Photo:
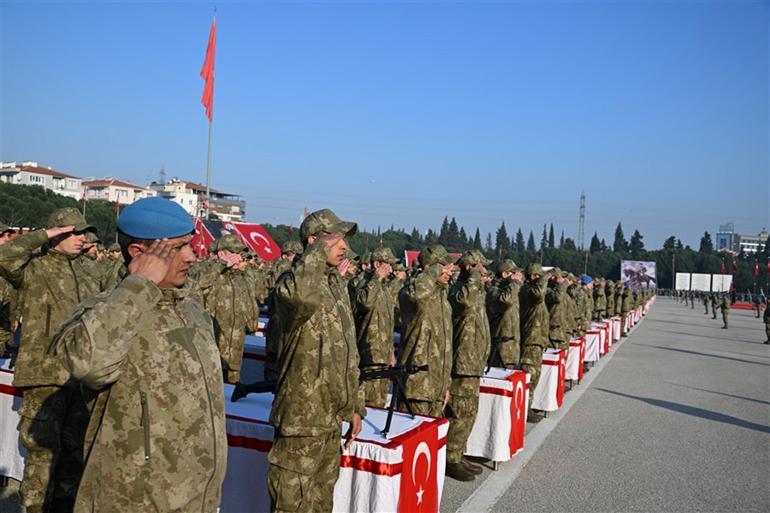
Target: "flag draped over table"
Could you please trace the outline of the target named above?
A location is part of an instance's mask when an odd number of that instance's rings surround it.
[[[205,114],[211,123],[213,119],[213,107],[214,85],[215,52],[216,44],[216,17],[212,21],[205,59],[200,75],[205,81],[201,102],[205,108]]]

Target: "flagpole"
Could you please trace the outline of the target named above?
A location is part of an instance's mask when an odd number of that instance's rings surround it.
[[[205,220],[209,220],[209,215],[211,203],[210,187],[211,177],[212,148],[212,139],[213,123],[213,119],[209,121],[208,140],[207,163],[206,195],[206,199]]]

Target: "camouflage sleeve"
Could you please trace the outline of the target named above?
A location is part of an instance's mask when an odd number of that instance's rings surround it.
[[[99,390],[117,381],[121,376],[125,359],[139,329],[137,321],[143,313],[152,309],[162,297],[161,291],[151,280],[138,276],[128,276],[110,293],[82,303],[71,318],[64,322],[54,339],[53,346],[54,352],[62,358],[65,365],[76,379],[80,380],[89,388]]]
[[[275,288],[276,300],[287,309],[287,321],[290,325],[299,326],[308,320],[321,305],[321,291],[327,279],[326,272],[326,261],[331,247],[321,240],[317,240],[309,246],[289,272],[283,273]],[[290,330],[292,326],[286,326]]]
[[[35,251],[48,241],[48,236],[45,230],[37,230],[27,234],[19,236],[7,243],[0,246],[0,276],[5,278],[16,287],[20,286],[23,280],[24,267],[27,263]]]
[[[481,274],[475,269],[471,271],[471,272],[467,280],[463,282],[457,282],[450,292],[450,302],[459,305],[463,307],[467,307],[471,305],[472,298],[476,291],[481,288]]]
[[[362,285],[356,288],[355,293],[355,301],[358,307],[361,307],[366,310],[371,310],[372,308],[380,297],[382,291],[385,286],[384,280],[375,273],[364,281]]]
[[[423,271],[413,280],[406,292],[407,296],[416,302],[426,299],[432,296],[439,286],[438,279],[441,272],[441,265],[434,264]]]
[[[498,288],[495,296],[495,300],[499,303],[508,306],[512,306],[516,301],[518,297],[518,290],[513,286],[513,282],[509,282],[504,285]]]

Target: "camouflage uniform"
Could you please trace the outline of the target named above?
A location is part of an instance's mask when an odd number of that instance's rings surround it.
[[[765,344],[770,344],[770,301],[767,301],[764,312],[763,319],[765,326],[766,335],[767,339]]]
[[[141,276],[129,276],[110,292],[82,303],[56,336],[55,347],[73,376],[98,394],[88,431],[86,469],[77,495],[76,512],[117,511],[123,513],[153,511],[216,511],[220,503],[220,490],[226,470],[227,446],[222,375],[210,317],[197,302],[190,298],[186,289],[162,289]]]
[[[550,347],[567,351],[569,347],[568,322],[569,313],[565,298],[567,285],[566,281],[559,282],[551,281],[546,293],[545,300],[549,315],[548,334],[550,343]],[[554,269],[553,273],[560,274],[559,269]]]
[[[330,248],[324,241],[317,240],[308,247],[289,272],[284,273],[275,286],[275,307],[281,320],[282,340],[277,384],[270,420],[275,429],[274,443],[268,457],[269,462],[268,485],[274,511],[331,511],[334,485],[339,472],[341,423],[357,413],[363,417],[366,413],[363,390],[359,385],[359,361],[356,345],[354,322],[345,283],[337,269],[326,265]],[[323,231],[329,233],[355,233],[356,224],[342,222],[329,210],[321,210],[306,217],[299,231],[303,239]]]
[[[12,318],[12,307],[15,301],[16,293],[12,285],[6,280],[0,276],[0,356],[12,347],[13,343]]]
[[[449,300],[452,308],[453,328],[453,357],[452,378],[446,416],[450,421],[447,437],[447,464],[460,462],[477,415],[478,409],[480,380],[490,353],[491,339],[489,323],[485,306],[485,291],[480,272],[472,267],[470,271],[463,269],[458,279],[449,292]],[[460,261],[461,266],[474,266],[479,263],[486,264],[486,260],[481,261],[478,255],[470,251],[465,253]]]
[[[398,365],[429,365],[429,371],[413,374],[407,378],[406,393],[416,413],[434,416],[442,416],[444,402],[451,380],[453,331],[451,306],[447,297],[447,286],[439,282],[442,266],[453,259],[441,245],[425,248],[420,255],[420,260],[423,270],[407,280],[399,295],[399,303],[403,322],[398,357]]]
[[[614,314],[616,310],[616,306],[617,296],[615,284],[612,280],[606,280],[605,287],[605,294],[607,305],[607,316],[610,317]]]
[[[271,287],[267,302],[268,308],[268,322],[265,328],[266,352],[265,375],[265,379],[272,380],[277,379],[279,370],[278,356],[282,350],[282,336],[283,330],[281,326],[281,322],[276,310],[274,289],[275,280]],[[302,245],[297,241],[291,241],[285,242],[282,251],[282,258],[275,261],[271,272],[274,280],[279,279],[282,274],[290,270],[295,260],[297,260],[303,251]]]
[[[622,316],[622,309],[623,295],[624,291],[623,289],[622,282],[617,282],[614,293],[615,295],[615,307],[613,315],[618,316]]]
[[[726,295],[722,297],[720,306],[723,322],[723,328],[728,330],[728,317],[731,305],[730,299]]]
[[[593,321],[601,321],[606,317],[607,301],[605,291],[604,281],[599,279],[594,288],[594,304]]]
[[[196,276],[192,286],[193,296],[213,318],[215,339],[219,348],[225,382],[234,383],[239,382],[246,331],[256,332],[259,314],[252,288],[253,283],[249,279],[244,271],[229,266],[221,259],[211,259],[204,264]],[[226,235],[212,244],[212,251],[243,252],[245,248],[234,235]]]
[[[623,319],[622,326],[625,330],[626,322],[627,318],[632,308],[631,292],[628,286],[624,286],[622,289],[621,304],[621,315]],[[623,335],[627,334],[624,331]]]
[[[89,414],[86,404],[67,370],[58,359],[48,354],[52,338],[57,328],[79,302],[97,294],[107,286],[92,260],[81,255],[73,256],[49,249],[47,232],[39,230],[16,238],[0,247],[0,273],[16,288],[22,301],[14,314],[24,320],[14,377],[14,385],[24,389],[19,428],[21,442],[27,449],[24,477],[20,489],[24,505],[30,513],[73,501],[83,469],[82,448]],[[65,208],[54,212],[49,219],[49,227],[74,225],[78,232],[92,230],[75,208]]]
[[[356,308],[357,343],[361,370],[372,370],[386,368],[392,364],[394,342],[393,338],[395,303],[390,281],[386,277],[382,279],[373,267],[367,271],[363,283],[355,290]],[[389,379],[367,380],[363,383],[367,404],[379,407],[386,406]],[[393,264],[396,260],[389,247],[373,251],[373,261]]]
[[[504,271],[515,272],[520,270],[512,260],[502,261],[498,269],[498,275],[487,287],[486,304],[489,321],[493,348],[497,346],[497,355],[490,364],[510,368],[516,367],[519,363],[521,350],[520,345],[521,338],[520,329],[519,294],[521,283],[511,279],[503,279],[499,274]]]
[[[704,315],[707,315],[709,310],[709,298],[707,294],[703,293],[702,297],[702,301],[704,306]]]
[[[578,337],[584,336],[586,331],[584,314],[585,312],[585,296],[582,289],[578,283],[574,283],[569,286],[567,292],[573,303],[574,324],[575,326],[574,335]]]
[[[539,380],[541,370],[543,350],[549,345],[549,315],[545,300],[548,283],[548,277],[543,275],[542,268],[539,264],[529,264],[525,273],[528,279],[521,288],[520,295],[520,309],[522,350],[521,365],[522,369],[530,373],[531,379],[529,392],[531,405],[533,394]],[[541,277],[534,283],[529,279],[530,275],[540,273]]]

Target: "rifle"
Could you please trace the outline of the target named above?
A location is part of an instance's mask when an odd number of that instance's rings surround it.
[[[411,365],[404,365],[364,371],[360,371],[359,382],[381,379],[388,379],[394,382],[391,402],[388,408],[388,414],[385,427],[382,431],[383,436],[389,432],[394,411],[400,398],[413,419],[415,415],[404,390],[406,378],[410,375],[430,369],[428,365],[417,366]],[[276,380],[266,380],[248,384],[237,382],[231,396],[231,402],[236,402],[240,399],[252,393],[274,392],[276,387]]]

